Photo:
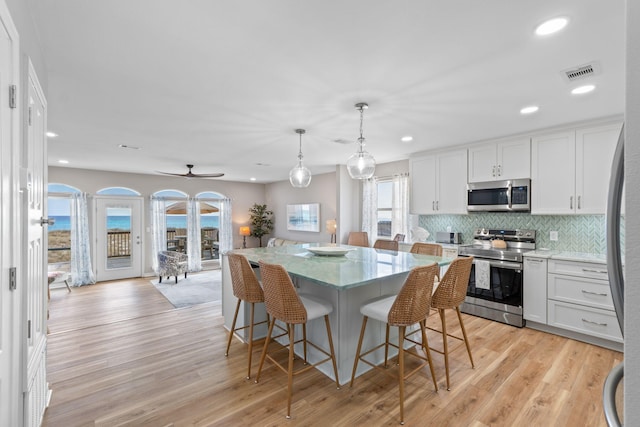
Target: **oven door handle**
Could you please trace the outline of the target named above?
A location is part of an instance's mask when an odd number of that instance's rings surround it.
[[[490,266],[492,267],[508,269],[517,270],[522,270],[523,266],[522,263],[513,262],[496,260],[486,260],[474,258],[473,264],[474,263],[475,264],[477,260],[480,260],[489,262]]]

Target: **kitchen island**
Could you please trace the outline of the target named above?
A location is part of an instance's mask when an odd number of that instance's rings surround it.
[[[244,255],[255,266],[261,260],[270,263],[281,264],[288,271],[300,293],[315,295],[331,302],[334,308],[330,316],[340,384],[345,384],[350,378],[362,320],[359,310],[362,303],[370,299],[384,295],[397,294],[410,270],[414,267],[436,263],[443,267],[450,263],[452,259],[431,256],[343,245],[338,246],[349,250],[344,256],[316,256],[307,249],[327,245],[311,243],[299,245],[286,245],[277,247],[244,249],[232,251]],[[232,323],[236,300],[232,293],[231,279],[226,256],[222,256],[222,296],[225,327],[229,330]],[[312,322],[307,325],[307,332],[310,340],[324,348],[329,349],[323,322]],[[365,335],[364,345],[369,346],[383,341],[385,329],[381,323],[374,326],[372,321]],[[249,305],[240,309],[237,325],[244,326],[249,322]],[[263,305],[257,305],[256,310],[256,321],[264,320],[266,316]],[[333,379],[332,367],[327,363],[317,367],[326,375]],[[266,326],[254,330],[255,337],[266,336]],[[371,368],[363,364],[359,365],[358,375]],[[310,352],[309,360],[313,362],[320,356]],[[246,340],[246,335],[239,333],[241,339]],[[373,356],[381,358],[382,353]]]

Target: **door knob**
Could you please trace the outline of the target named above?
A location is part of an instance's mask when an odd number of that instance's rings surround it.
[[[41,217],[40,221],[40,225],[43,226],[46,224],[47,225],[54,225],[55,223],[55,219],[53,218],[45,218]]]

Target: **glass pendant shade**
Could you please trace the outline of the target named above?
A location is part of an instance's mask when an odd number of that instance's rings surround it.
[[[347,161],[347,167],[349,175],[354,179],[369,179],[374,175],[376,163],[372,155],[362,149],[353,154]]]
[[[364,148],[365,139],[363,136],[363,111],[369,107],[366,103],[359,103],[354,106],[360,111],[360,136],[358,139],[359,148],[347,161],[347,170],[352,179],[369,179],[374,175],[376,163],[372,155],[365,151]]]
[[[289,176],[290,182],[293,187],[299,188],[303,188],[308,187],[311,181],[312,176],[310,170],[304,166],[301,159],[296,166],[291,169]]]
[[[294,131],[300,135],[300,145],[298,157],[298,162],[296,166],[291,169],[289,176],[290,182],[293,187],[298,188],[304,188],[309,186],[311,181],[312,176],[310,170],[303,165],[303,157],[301,147],[302,139],[302,135],[306,131],[303,129],[297,129]]]

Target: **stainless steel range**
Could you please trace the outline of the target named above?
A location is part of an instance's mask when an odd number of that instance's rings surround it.
[[[535,230],[518,230],[490,229],[480,228],[475,231],[473,244],[459,246],[459,256],[474,256],[474,263],[471,272],[465,300],[460,311],[519,327],[525,326],[522,311],[523,257],[523,253],[535,249]]]

